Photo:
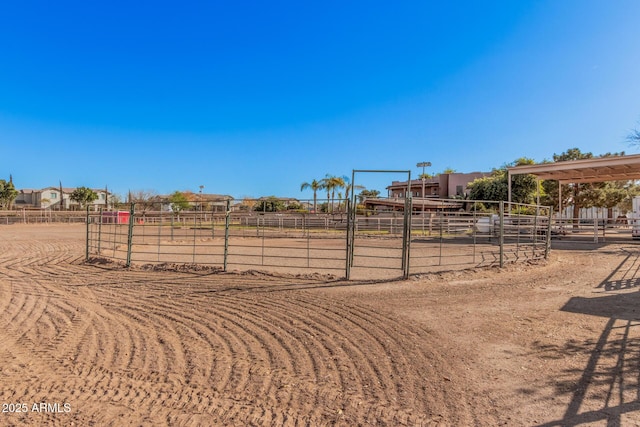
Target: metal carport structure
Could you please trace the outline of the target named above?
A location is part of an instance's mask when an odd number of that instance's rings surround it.
[[[537,179],[556,180],[561,184],[576,183],[587,183],[613,181],[622,181],[640,179],[640,154],[638,155],[612,156],[532,165],[517,166],[508,168],[508,201],[511,202],[512,193],[511,188],[512,176],[520,174],[533,174]],[[562,211],[561,199],[562,201],[561,187],[559,185],[559,211]]]
[[[640,154],[636,155],[614,156],[560,162],[518,166],[508,168],[508,198],[511,203],[511,176],[521,174],[530,174],[535,176],[539,179],[548,179],[557,180],[560,184],[575,183],[585,183],[640,179]]]

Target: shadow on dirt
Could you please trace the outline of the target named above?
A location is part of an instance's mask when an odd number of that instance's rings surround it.
[[[597,288],[601,293],[594,298],[574,297],[569,300],[562,309],[564,311],[608,318],[606,325],[598,338],[583,341],[570,340],[563,346],[538,346],[538,350],[550,358],[561,358],[570,357],[577,354],[588,355],[588,361],[585,369],[572,369],[565,372],[566,379],[560,378],[554,382],[557,395],[571,394],[571,400],[562,419],[538,425],[542,427],[561,426],[576,426],[589,423],[604,422],[609,426],[621,426],[626,416],[640,417],[640,250],[628,250],[627,255],[620,264]]]
[[[585,233],[579,234],[575,234],[569,233],[563,236],[555,237],[551,239],[551,250],[583,250],[588,251],[605,249],[609,246],[618,245],[625,245],[635,249],[640,248],[640,241],[632,239],[630,230],[628,234],[624,233],[614,233],[603,235],[598,235],[597,242],[593,234],[590,235]]]

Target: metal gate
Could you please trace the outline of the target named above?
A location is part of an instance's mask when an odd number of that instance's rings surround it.
[[[383,219],[377,218],[377,228],[372,230],[368,223],[368,215],[358,215],[355,191],[352,192],[348,205],[346,246],[346,279],[349,280],[353,271],[368,269],[387,270],[394,274],[399,271],[404,279],[409,276],[409,267],[411,232],[411,223],[412,201],[410,187],[412,173],[408,170],[353,170],[351,184],[356,189],[355,179],[357,173],[407,173],[407,189],[401,214],[395,214]]]

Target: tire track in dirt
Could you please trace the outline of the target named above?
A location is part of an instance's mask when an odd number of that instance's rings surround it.
[[[22,336],[8,343],[13,351],[10,356],[18,359],[22,366],[29,365],[30,372],[38,378],[45,376],[51,381],[45,382],[40,382],[36,385],[17,389],[8,397],[24,401],[36,401],[44,394],[49,395],[63,393],[67,388],[78,389],[85,395],[89,391],[89,400],[119,402],[132,395],[139,398],[141,393],[132,393],[131,390],[138,387],[137,381],[132,383],[130,378],[117,375],[113,372],[100,367],[95,367],[88,372],[81,372],[81,379],[79,385],[77,378],[59,377],[59,371],[50,370],[54,361],[36,349],[36,345],[28,339]],[[185,390],[166,391],[162,388],[154,393],[147,393],[137,403],[142,404],[145,400],[152,399],[151,407],[158,403],[166,404],[167,396],[181,393]],[[203,399],[195,398],[191,400],[201,403]],[[112,422],[113,419],[97,418]]]
[[[379,355],[372,357],[358,349],[369,345],[376,339],[360,325],[354,322],[347,329],[354,338],[346,337],[343,332],[345,328],[341,321],[353,316],[350,306],[348,310],[327,310],[326,304],[316,305],[306,301],[298,301],[301,306],[307,306],[314,317],[314,323],[324,325],[327,329],[323,332],[327,336],[337,337],[336,342],[340,342],[339,347],[345,355],[338,359],[342,364],[346,360],[351,361],[353,372],[359,372],[358,378],[351,377],[349,383],[352,388],[355,382],[359,389],[355,392],[344,389],[345,394],[362,398],[369,403],[380,402],[386,403],[397,400],[397,396],[390,392],[398,386],[392,380],[386,381],[382,371],[389,366],[380,366],[380,360],[385,360],[385,355],[390,358],[387,353],[378,349],[367,349],[367,353]],[[375,322],[369,322],[365,328],[376,328]],[[396,374],[395,379],[404,378]],[[390,379],[395,378],[391,374]]]
[[[263,395],[286,406],[290,398],[290,394],[285,391],[289,387],[288,380],[289,375],[302,375],[309,371],[300,364],[294,354],[304,355],[304,353],[296,352],[293,348],[295,341],[287,340],[282,328],[273,323],[265,323],[265,317],[262,313],[258,314],[245,309],[246,305],[238,301],[227,301],[223,298],[216,300],[216,316],[224,316],[228,325],[236,328],[238,332],[242,331],[253,338],[254,346],[260,348],[267,356],[263,359],[249,359],[244,362],[253,365],[249,368],[247,378],[243,379],[243,383],[254,384],[255,392]],[[244,387],[238,384],[233,391],[241,391]]]
[[[245,313],[243,321],[247,319],[246,313],[254,311],[256,310],[248,310],[244,307],[235,309]],[[241,324],[236,322],[235,324],[243,329],[247,330],[249,325],[245,324]],[[240,307],[237,300],[233,299],[230,301],[230,305]],[[260,315],[259,320],[263,320],[265,317],[264,313]],[[297,374],[294,368],[290,370],[295,376]],[[219,311],[221,310],[221,306],[217,305],[216,309]],[[183,309],[178,305],[172,308],[178,307],[180,312]],[[238,314],[234,312],[231,312],[230,315],[235,316]],[[169,309],[166,307],[159,307],[166,311]],[[149,307],[140,307],[147,310]],[[237,357],[238,353],[236,351],[235,356]],[[294,342],[297,340],[291,340]],[[314,371],[311,368],[310,371]],[[288,352],[291,354],[291,351]],[[235,368],[237,369],[237,365]],[[253,372],[250,373],[253,374]],[[257,390],[260,391],[260,389]]]
[[[419,382],[428,380],[428,372],[418,365],[431,363],[430,355],[422,346],[430,339],[426,332],[412,331],[413,325],[356,303],[307,289],[319,281],[296,278],[276,279],[266,276],[190,274],[103,269],[81,264],[80,245],[70,242],[35,241],[0,244],[7,251],[0,259],[0,287],[0,327],[4,338],[0,348],[3,376],[14,380],[0,392],[2,399],[73,401],[76,411],[66,419],[49,414],[29,420],[35,426],[43,421],[66,426],[70,418],[82,425],[93,423],[119,426],[123,423],[193,425],[356,425],[361,424],[424,425],[438,418],[430,413],[430,397]]]
[[[77,243],[52,243],[41,241],[32,241],[28,242],[18,242],[7,246],[8,241],[2,246],[4,255],[0,259],[0,269],[6,270],[7,274],[12,273],[20,273],[35,277],[45,274],[58,274],[62,265],[72,265],[78,262],[82,258],[80,254],[82,246]]]
[[[291,320],[286,317],[282,317],[282,313],[290,310],[291,306],[284,306],[279,309],[274,316],[280,317],[283,319],[280,324],[265,314],[265,309],[271,307],[272,311],[275,304],[271,301],[261,304],[257,304],[253,301],[250,305],[246,305],[246,301],[235,298],[227,298],[230,300],[225,304],[220,304],[225,300],[219,298],[215,300],[218,315],[224,311],[228,313],[232,316],[239,316],[238,311],[242,319],[243,323],[236,322],[235,325],[246,331],[251,331],[252,334],[258,336],[259,332],[254,332],[255,328],[264,330],[264,320],[268,319],[267,326],[272,326],[277,330],[283,329],[284,325],[291,325]],[[381,398],[377,393],[386,388],[389,388],[389,384],[385,384],[379,377],[383,377],[387,374],[379,368],[371,368],[370,377],[378,379],[379,384],[376,392],[369,396],[368,401],[375,402]],[[397,322],[397,319],[390,319],[378,315],[379,319],[362,319],[358,321],[351,321],[351,323],[363,330],[363,326],[359,323],[366,323],[368,328],[379,323],[390,323]],[[355,354],[354,350],[350,350],[351,354],[342,357],[341,363],[345,360],[367,360],[369,364],[379,363],[377,359],[367,359],[361,354]],[[314,370],[318,368],[298,368],[297,369],[291,368],[289,370],[291,377],[299,377],[302,372],[315,375]],[[323,335],[327,336],[336,335],[336,330],[343,330],[345,326],[333,327],[317,332],[317,335]],[[383,348],[381,354],[393,354],[393,360],[403,359],[404,351],[392,353],[381,344],[379,343],[380,348]],[[398,396],[404,392],[401,390],[394,394],[383,397],[385,402],[390,402],[398,399]],[[295,343],[302,340],[294,334],[290,334],[281,340]],[[343,319],[348,317],[347,311],[334,311],[336,318]],[[317,349],[322,346],[315,345],[315,349],[306,349],[298,353],[307,354],[311,354],[318,353]],[[245,322],[250,318],[251,313],[260,312],[260,315],[255,318],[252,322],[255,326],[251,326]],[[366,334],[361,340],[362,342],[367,341],[376,341],[380,342],[380,339],[372,339],[370,334]],[[347,371],[358,372],[362,371],[362,365],[358,366],[354,366]],[[402,378],[402,372],[398,372],[396,368],[396,372],[389,375],[392,378]],[[358,347],[359,342],[351,342],[348,347]],[[317,306],[310,304],[309,311],[316,311]],[[340,348],[340,345],[328,346],[325,341],[323,345],[330,348]],[[282,345],[278,344],[276,347],[278,352],[282,353]],[[393,331],[385,333],[386,340],[390,340],[389,338]],[[320,324],[324,322],[315,318],[313,324]],[[393,383],[392,390],[399,387],[397,383]],[[283,397],[279,397],[278,402],[283,403]],[[233,307],[233,311],[230,311],[224,307]],[[336,353],[336,350],[329,350],[328,353]],[[334,395],[332,401],[336,401],[338,397]],[[301,322],[299,317],[293,321]],[[392,368],[387,367],[386,370],[390,372]],[[292,350],[285,352],[291,355]],[[354,378],[350,378],[352,386]],[[315,379],[309,382],[316,383]],[[262,295],[260,299],[265,300]],[[165,306],[162,311],[167,310]],[[179,304],[174,307],[181,307]],[[312,363],[309,365],[318,366]],[[296,304],[301,302],[297,300]],[[374,349],[379,352],[379,349]],[[378,408],[382,405],[377,405]]]
[[[256,345],[248,342],[257,339],[250,334],[238,333],[242,328],[237,326],[239,324],[234,316],[224,316],[220,314],[212,322],[205,313],[198,312],[198,317],[191,315],[186,307],[174,304],[170,306],[160,302],[155,309],[160,309],[164,313],[171,313],[173,318],[194,336],[198,337],[201,341],[208,342],[209,348],[204,351],[214,352],[220,345],[217,341],[219,336],[228,336],[223,339],[230,352],[222,357],[216,355],[216,359],[222,359],[223,364],[233,363],[233,370],[229,369],[226,382],[235,384],[230,388],[246,390],[246,383],[248,376],[246,372],[250,367],[243,365],[242,361],[249,360],[263,360],[269,357],[265,354],[258,354]],[[216,329],[203,325],[202,323],[222,326]],[[144,310],[153,311],[154,307],[140,307]],[[193,380],[191,372],[188,377],[189,381]],[[262,394],[259,389],[255,394]],[[233,331],[228,327],[234,326]]]
[[[231,309],[220,304],[216,304],[217,317],[220,317],[223,312],[226,314],[223,318],[222,322],[231,322],[237,329],[251,332],[250,334],[259,340],[259,345],[266,349],[269,354],[267,368],[272,373],[277,370],[292,372],[295,376],[304,372],[309,372],[313,373],[313,369],[295,367],[291,365],[287,366],[274,366],[274,360],[273,352],[269,349],[274,348],[280,352],[284,351],[287,355],[280,363],[284,363],[289,364],[293,360],[291,346],[285,342],[288,341],[278,337],[281,333],[275,333],[261,326],[257,327],[252,325],[249,319],[248,310],[243,307]],[[229,306],[238,306],[237,301],[231,301]],[[299,348],[295,352],[301,354],[307,354]],[[260,321],[255,323],[263,323],[264,314],[261,315]],[[250,373],[255,376],[257,369],[252,369]],[[233,320],[239,318],[242,319],[241,323]],[[236,386],[236,388],[244,389],[244,386]],[[263,388],[269,389],[268,385],[263,385]],[[166,307],[162,311],[169,311]],[[227,334],[230,328],[226,328]],[[259,389],[256,393],[262,393]],[[220,323],[219,318],[216,323]],[[266,344],[270,342],[275,344]],[[253,361],[255,364],[255,355]],[[271,337],[275,337],[275,340]]]
[[[195,354],[202,356],[201,352],[206,351],[205,360],[209,358],[208,355],[212,354],[222,348],[226,349],[227,356],[223,361],[222,365],[229,365],[234,358],[248,358],[248,345],[243,343],[242,339],[236,336],[221,337],[210,328],[202,325],[204,319],[188,315],[188,310],[184,310],[184,307],[162,303],[155,303],[151,305],[136,306],[135,311],[145,311],[149,317],[154,317],[148,322],[152,324],[163,323],[167,324],[175,323],[175,330],[180,329],[181,333],[179,337],[163,337],[162,331],[154,331],[164,342],[179,342],[186,341],[192,344],[206,342],[208,347],[196,344],[192,350],[181,349],[181,352],[186,354],[183,358],[194,359],[194,361],[182,360],[172,364],[172,369],[180,368],[181,372],[176,376],[185,378],[185,382],[203,382],[213,375],[213,369],[210,363],[203,367],[201,362],[196,364]],[[223,369],[218,378],[223,377],[222,383],[225,384],[231,381],[231,367]],[[206,373],[199,379],[193,377],[199,376],[193,374],[193,369],[199,369]],[[132,308],[123,309],[119,311],[126,311],[130,316]],[[121,295],[121,303],[126,303],[126,296]],[[187,365],[191,365],[191,373],[187,374]],[[239,345],[246,350],[238,350]],[[215,362],[220,356],[212,358]],[[223,322],[230,319],[222,319]],[[231,341],[236,342],[234,346]]]
[[[354,373],[358,372],[356,365],[348,358],[339,358],[340,345],[329,338],[335,335],[335,330],[323,327],[317,322],[310,322],[309,316],[298,315],[296,311],[292,311],[290,305],[284,305],[272,300],[265,301],[263,298],[252,301],[252,306],[245,311],[254,312],[259,309],[261,314],[259,320],[268,319],[269,323],[277,326],[287,337],[286,341],[290,342],[296,347],[296,351],[289,353],[299,357],[308,357],[308,363],[302,364],[305,368],[293,373],[297,378],[298,382],[307,385],[327,382],[327,378],[331,378],[331,373],[338,373],[339,383],[329,382],[329,386],[337,391],[332,400],[337,399],[337,394],[341,394],[350,387],[355,387],[361,383],[355,381]],[[321,396],[315,395],[313,399],[313,405],[317,404]],[[338,366],[337,360],[349,366]],[[346,372],[353,373],[347,377]]]
[[[121,318],[135,320],[135,324],[148,331],[146,335],[151,335],[148,339],[139,333],[135,333],[140,337],[133,342],[141,342],[137,345],[143,347],[142,356],[145,357],[141,361],[131,360],[132,364],[143,365],[135,368],[140,376],[146,374],[149,380],[158,380],[157,373],[165,372],[161,380],[168,381],[178,378],[184,378],[189,382],[187,367],[194,364],[188,360],[190,356],[181,340],[186,340],[193,344],[198,341],[196,337],[180,335],[174,328],[172,324],[161,317],[149,312],[143,317],[138,314],[142,307],[131,308],[127,307],[111,307],[112,312],[121,314]]]

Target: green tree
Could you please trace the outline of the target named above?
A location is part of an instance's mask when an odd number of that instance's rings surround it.
[[[190,205],[187,197],[184,193],[179,191],[176,191],[170,195],[168,199],[171,205],[170,205],[173,212],[179,213],[183,210],[188,209]]]
[[[494,170],[490,176],[476,179],[468,185],[469,194],[472,200],[505,201],[508,199],[508,194],[507,179],[503,170]]]
[[[608,182],[594,184],[593,188],[595,201],[594,206],[608,209],[607,210],[608,218],[613,218],[613,208],[622,204],[629,194],[629,189],[630,181],[610,181]]]
[[[586,183],[572,183],[570,184],[563,184],[561,188],[563,197],[562,206],[573,205],[573,212],[574,226],[577,227],[579,212],[582,207],[588,207],[595,206],[594,194],[591,190],[594,184]],[[555,209],[559,209],[559,186],[558,181],[552,180],[545,180],[542,185],[546,197],[543,198],[543,203],[553,206]],[[553,155],[553,162],[573,161],[577,160],[590,159],[594,157],[592,153],[582,153],[580,149],[576,148],[571,148],[562,153]]]
[[[532,204],[536,202],[536,197],[539,189],[538,186],[538,182],[535,176],[528,174],[521,174],[512,176],[511,193],[512,202]],[[508,166],[516,166],[533,165],[536,163],[531,159],[523,157],[518,159]]]
[[[381,193],[377,190],[368,190],[364,189],[357,195],[358,201],[361,205],[362,204],[366,198],[377,198],[380,194]]]
[[[551,206],[554,211],[558,212],[560,208],[560,193],[559,189],[562,188],[562,195],[561,206],[567,206],[572,199],[572,195],[568,185],[562,185],[562,187],[558,186],[558,181],[554,180],[543,180],[541,184],[544,194],[541,198],[541,204],[544,205]]]
[[[304,210],[304,208],[302,204],[298,202],[292,201],[288,203],[286,207],[286,210],[293,211],[300,211]]]
[[[511,163],[503,166],[502,168],[493,170],[491,176],[477,179],[468,185],[471,200],[501,201],[508,201],[508,167],[534,164],[534,160],[522,157]],[[511,200],[516,203],[534,203],[537,192],[537,183],[536,178],[532,175],[513,175],[511,186]]]
[[[0,179],[0,205],[5,209],[10,209],[11,205],[18,195],[18,191],[15,188],[13,183],[11,179],[8,181],[3,180],[5,179]]]
[[[88,204],[98,199],[98,195],[94,191],[89,188],[85,187],[78,187],[70,194],[70,199],[78,203],[82,209],[84,207]]]
[[[625,196],[622,200],[617,206],[625,213],[632,211],[632,200],[634,196],[640,195],[640,185],[635,181],[628,181],[624,187],[626,193]],[[611,218],[611,215],[608,217]]]
[[[270,197],[263,198],[257,201],[254,205],[253,210],[261,212],[277,212],[286,210],[286,206],[283,201],[274,196],[268,196]]]
[[[314,179],[311,183],[305,182],[301,184],[301,186],[300,191],[304,191],[306,189],[311,189],[313,192],[313,199],[314,213],[317,213],[317,191],[318,191],[324,188],[322,183]]]

